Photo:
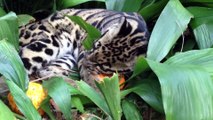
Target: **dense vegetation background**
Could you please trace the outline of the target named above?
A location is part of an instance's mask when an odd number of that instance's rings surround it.
[[[146,57],[139,57],[136,63],[133,74],[129,78],[125,84],[126,86],[123,90],[119,90],[118,78],[116,74],[111,78],[106,78],[101,82],[96,83],[101,92],[96,92],[93,88],[83,81],[74,81],[77,86],[72,86],[66,82],[61,78],[55,77],[43,83],[44,88],[48,90],[48,97],[40,107],[48,114],[42,117],[54,120],[59,119],[50,107],[49,101],[51,97],[55,102],[63,114],[63,118],[68,119],[73,119],[80,116],[86,119],[111,119],[118,120],[122,119],[131,120],[159,120],[163,119],[170,120],[213,120],[213,114],[213,49],[211,48],[213,44],[213,0],[44,0],[0,0],[0,72],[3,76],[4,80],[13,96],[16,102],[18,107],[24,116],[21,116],[12,112],[7,104],[7,100],[4,95],[1,95],[0,106],[0,119],[24,119],[37,120],[42,118],[38,113],[25,93],[28,87],[29,79],[24,70],[23,64],[18,55],[18,26],[23,25],[34,19],[42,19],[54,12],[66,8],[104,8],[112,10],[130,12],[137,12],[143,16],[147,23],[150,33],[150,38]]]

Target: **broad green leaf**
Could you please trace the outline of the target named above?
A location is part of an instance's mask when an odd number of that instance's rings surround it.
[[[31,16],[26,14],[20,14],[22,15],[18,15],[18,25],[21,26],[25,25],[33,21],[36,21],[34,20],[36,19]]]
[[[206,23],[213,22],[213,8],[201,7],[188,7],[187,10],[191,13],[193,14],[194,18],[191,22],[190,25],[192,28],[195,28],[201,25]]]
[[[136,82],[136,84],[133,84],[133,88],[134,90],[133,92],[140,96],[142,99],[156,110],[162,113],[164,113],[164,111],[162,103],[161,93],[160,86],[158,82],[158,81],[151,79],[149,79],[141,81],[141,79],[135,79],[140,82]]]
[[[167,3],[169,1],[167,0],[161,0],[155,3],[151,3],[145,7],[141,6],[143,7],[139,12],[143,17],[146,21],[147,21],[154,18],[156,15],[160,14],[160,13],[163,9]]]
[[[140,77],[136,79],[134,79],[136,82],[132,84],[129,88],[130,89],[126,89],[122,91],[121,92],[121,98],[123,98],[127,95],[131,93],[134,93],[140,96],[142,99],[156,110],[159,112],[164,113],[164,111],[162,103],[161,93],[160,86],[158,82],[158,81],[151,79],[143,79],[143,81]]]
[[[12,12],[8,13],[7,15],[0,17],[0,40],[5,39],[13,45],[15,46],[15,47],[17,51],[19,47],[18,32],[18,23],[16,14]]]
[[[0,120],[16,120],[15,116],[14,115],[10,109],[1,101],[3,100],[0,100]]]
[[[106,0],[60,0],[58,4],[59,4],[60,8],[66,8],[71,7],[82,4],[83,3],[85,3],[91,1],[96,1],[103,2]]]
[[[82,93],[76,88],[70,85],[68,85],[69,90],[72,96],[73,95],[82,95]]]
[[[183,0],[181,1],[188,2],[194,2],[207,3],[213,3],[213,1],[211,0]]]
[[[213,48],[209,48],[209,49],[198,50],[194,50],[182,53],[179,53],[174,56],[170,58],[165,62],[166,64],[181,65],[195,65],[203,67],[203,69],[204,69],[209,72],[213,77]]]
[[[44,103],[43,101],[41,105],[42,110],[44,110],[46,114],[50,117],[51,120],[56,120],[53,113],[52,114],[52,110],[51,110],[49,102],[50,98],[46,98],[48,99],[45,99]]]
[[[14,99],[16,104],[21,112],[27,119],[32,120],[41,120],[41,117],[38,112],[33,105],[31,101],[26,95],[13,81],[7,80],[6,81],[6,82],[12,95]]]
[[[45,89],[47,89],[48,93],[48,94],[54,101],[62,112],[64,116],[67,120],[70,120],[71,118],[71,94],[69,90],[68,83],[66,83],[63,79],[63,78],[58,77],[54,77],[48,80],[49,81],[44,81],[43,84]]]
[[[72,96],[72,101],[73,107],[74,105],[77,109],[78,110],[82,113],[84,112],[84,107],[79,97],[75,96]]]
[[[141,116],[140,112],[137,108],[135,104],[127,100],[123,100],[122,103],[122,109],[124,113],[126,120],[133,120],[134,117],[134,120],[143,120],[142,116]]]
[[[5,14],[6,16],[6,12],[2,9],[4,8],[0,7],[0,17],[4,16]]]
[[[160,82],[162,94],[163,104],[166,116],[166,120],[200,120],[202,119],[209,120],[213,118],[213,104],[212,100],[213,96],[212,92],[213,90],[213,84],[209,73],[207,72],[201,67],[194,65],[179,65],[171,64],[169,65],[165,63],[164,64],[160,63],[150,60],[147,59],[148,63],[152,69],[158,77]]]
[[[209,23],[203,24],[199,26],[194,29],[193,30],[195,37],[195,38],[200,49],[203,49],[212,47],[213,43],[213,18],[211,23]]]
[[[213,12],[213,8],[199,7],[189,7],[187,8],[194,16],[194,20],[193,18],[190,24],[190,25],[193,29],[194,34],[199,48],[201,49],[210,48],[213,44]]]
[[[141,57],[138,57],[135,63],[132,76],[129,78],[129,80],[137,76],[143,72],[147,69],[148,69],[149,66],[148,65],[146,61],[143,56],[139,56]]]
[[[152,59],[150,60],[160,61],[166,56],[172,47],[178,39],[183,33],[184,31],[187,27],[187,25],[192,17],[192,16],[181,4],[178,0],[170,0],[162,12],[155,25],[151,35],[150,37],[149,46],[148,44],[147,58]]]
[[[121,11],[128,12],[136,12],[140,9],[141,5],[141,3],[145,0],[105,0],[106,8],[109,10]],[[128,5],[132,4],[131,5],[131,6]],[[130,7],[133,6],[135,7]]]
[[[101,109],[106,113],[104,114],[110,115],[110,112],[106,102],[102,96],[96,91],[86,83],[85,82],[81,80],[82,81],[77,81],[77,85],[79,90],[82,94],[86,96],[92,101]]]
[[[85,22],[81,17],[77,16],[68,16],[70,19],[76,23],[81,27],[87,32],[87,36],[85,40],[84,40],[82,44],[83,44],[86,50],[88,50],[92,49],[94,40],[98,39],[99,37],[100,39],[101,33],[98,29],[97,29],[91,25]]]
[[[99,89],[103,95],[108,106],[110,110],[111,115],[113,119],[114,120],[120,120],[121,118],[121,112],[122,114],[121,105],[120,91],[119,84],[119,79],[118,74],[114,74],[111,78],[107,77],[106,77],[102,80],[97,82],[96,84]]]
[[[24,91],[26,91],[28,84],[29,80],[23,64],[17,52],[13,46],[5,40],[1,40],[0,43],[0,72],[3,76],[9,80],[13,81],[16,85],[17,85]]]

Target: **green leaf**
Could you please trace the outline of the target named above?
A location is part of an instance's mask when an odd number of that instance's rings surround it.
[[[136,12],[140,9],[141,5],[141,3],[145,0],[105,0],[106,8],[109,10],[121,11],[128,12]],[[135,7],[131,7],[129,6],[130,4],[132,4],[130,5]]]
[[[18,15],[18,25],[21,26],[25,25],[33,21],[35,21],[35,18],[29,15],[25,14],[20,14],[22,15]]]
[[[212,42],[213,36],[213,10],[212,8],[200,7],[188,7],[187,9],[195,16],[193,20],[191,21],[190,25],[193,29],[193,32],[199,48],[201,49],[210,48],[213,44],[213,40]]]
[[[145,7],[140,10],[139,12],[143,17],[146,21],[152,19],[157,15],[160,14],[160,13],[163,9],[167,3],[169,1],[167,0],[161,0],[155,3],[151,3]]]
[[[182,0],[185,2],[195,2],[206,3],[210,3],[208,4],[213,3],[213,1],[211,0]]]
[[[195,37],[195,38],[200,49],[203,49],[212,47],[213,43],[213,19],[211,23],[209,23],[203,24],[199,26],[194,29],[193,30]]]
[[[0,120],[16,120],[15,116],[14,115],[10,109],[1,101],[3,100],[0,100]]]
[[[6,80],[6,82],[13,97],[17,106],[18,106],[18,108],[25,117],[30,120],[41,120],[41,117],[38,112],[33,105],[31,101],[21,89],[13,82],[9,80]]]
[[[195,28],[201,25],[206,23],[213,22],[213,8],[201,7],[188,7],[187,10],[194,15],[194,20],[193,18],[190,24],[192,27],[193,28]]]
[[[103,95],[108,106],[110,110],[111,115],[114,120],[120,120],[121,118],[121,112],[122,114],[121,105],[120,91],[119,84],[119,79],[118,74],[114,74],[111,78],[107,77],[106,77],[102,80],[97,82],[97,84],[96,84],[99,89]]]
[[[210,79],[210,74],[207,72],[201,67],[194,65],[183,65],[169,64],[169,65],[165,63],[163,64],[150,60],[147,59],[148,63],[152,69],[158,77],[160,82],[162,94],[163,104],[166,116],[166,120],[199,120],[204,119],[208,120],[213,118],[213,100],[212,102],[213,95],[212,93],[213,89],[213,85],[211,77]]]
[[[82,81],[77,81],[77,85],[79,90],[82,94],[86,96],[92,101],[101,109],[106,113],[104,114],[110,115],[110,112],[106,102],[102,96],[96,91],[86,83],[85,82],[81,80]]]
[[[147,58],[152,59],[150,60],[160,61],[166,56],[172,47],[178,39],[183,33],[184,31],[187,27],[187,25],[192,17],[192,16],[181,4],[178,0],[170,0],[162,12],[155,25],[151,35],[148,47],[147,56]]]
[[[139,56],[141,57],[138,57],[136,61],[134,66],[133,73],[129,79],[127,80],[129,80],[137,76],[143,72],[150,67],[148,65],[147,63],[143,56]]]
[[[70,120],[71,118],[71,94],[69,90],[68,84],[63,80],[63,78],[58,77],[54,77],[48,80],[49,81],[44,81],[43,84],[45,89],[47,89],[48,93],[48,94],[54,101],[59,108],[62,112],[64,116],[67,120]]]
[[[135,105],[135,104],[127,100],[123,100],[122,103],[122,109],[124,113],[126,120],[132,120],[134,117],[134,120],[143,120],[142,116],[141,116],[140,112]]]
[[[89,2],[90,1],[94,1],[105,2],[105,0],[60,0],[59,3],[58,2],[60,8],[66,8],[71,7],[82,4],[83,3]]]
[[[72,102],[73,106],[75,106],[82,114],[84,112],[84,108],[82,103],[79,97],[75,96],[72,97]]]
[[[152,107],[159,112],[164,113],[163,105],[162,102],[160,86],[158,82],[158,81],[151,79],[145,79],[141,80],[143,79],[139,77],[138,78],[133,80],[136,82],[132,84],[129,88],[130,89],[126,89],[122,91],[121,92],[121,98],[123,98],[127,95],[133,92],[138,95],[147,103]]]
[[[19,47],[18,32],[18,26],[17,17],[15,13],[11,12],[6,15],[1,17],[0,18],[0,40],[5,39],[13,45],[15,46],[15,47],[17,51]]]
[[[198,50],[194,50],[182,53],[179,53],[174,56],[170,58],[165,62],[166,64],[183,65],[195,65],[200,66],[207,71],[213,76],[213,48],[209,48],[209,49]]]
[[[47,112],[47,114],[50,118],[52,120],[56,120],[53,113],[52,112],[51,108],[50,107],[49,102],[50,98],[46,98],[48,99],[45,99],[45,103],[43,102],[42,102],[41,106],[42,110],[44,110],[46,114]]]
[[[81,27],[87,32],[87,36],[85,40],[84,40],[82,44],[83,44],[86,50],[88,50],[92,49],[94,40],[98,39],[99,37],[100,39],[101,33],[101,32],[93,26],[85,22],[81,17],[77,16],[68,16],[69,18]]]
[[[133,87],[134,91],[133,92],[140,96],[142,99],[156,110],[162,113],[164,113],[163,105],[162,102],[160,86],[158,82],[158,81],[151,79],[149,79],[141,81],[141,79],[137,79],[135,80],[139,81],[132,85],[135,87]]]
[[[0,72],[3,76],[9,80],[13,81],[16,85],[17,85],[24,91],[26,91],[29,81],[28,77],[23,64],[17,52],[13,46],[5,40],[1,40],[0,43]]]
[[[6,13],[2,7],[0,7],[0,17],[4,16],[5,14],[6,16]]]

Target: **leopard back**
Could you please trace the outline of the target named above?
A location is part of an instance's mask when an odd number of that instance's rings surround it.
[[[47,74],[62,74],[67,75],[74,66],[78,66],[81,76],[85,78],[85,76],[99,74],[111,74],[115,72],[124,73],[131,72],[135,62],[135,59],[140,55],[145,55],[148,42],[148,36],[149,36],[146,24],[142,17],[136,13],[132,13],[118,12],[108,10],[100,9],[67,9],[55,13],[51,15],[47,18],[41,21],[29,24],[20,28],[20,55],[29,74],[37,73],[40,76],[47,76]],[[74,16],[78,16],[101,31],[101,37],[94,42],[92,49],[88,51],[83,48],[82,41],[86,38],[87,34],[85,30],[84,30],[74,22],[64,15]]]

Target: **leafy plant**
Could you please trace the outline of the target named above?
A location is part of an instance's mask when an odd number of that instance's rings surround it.
[[[25,94],[29,81],[21,61],[17,53],[18,49],[18,26],[27,24],[32,19],[34,18],[30,16],[41,10],[53,12],[61,9],[70,7],[81,8],[105,8],[111,10],[131,12],[136,12],[142,15],[146,21],[151,34],[146,57],[139,57],[136,61],[133,73],[128,79],[125,84],[126,86],[124,90],[119,90],[118,78],[117,74],[110,78],[106,78],[96,83],[99,90],[99,93],[95,90],[84,81],[73,81],[76,85],[69,85],[61,78],[53,78],[47,81],[43,84],[48,91],[49,96],[41,106],[52,120],[55,120],[54,115],[51,111],[49,101],[52,97],[66,119],[71,119],[71,112],[77,110],[84,114],[88,113],[96,115],[102,119],[113,119],[117,120],[124,119],[146,119],[143,113],[144,109],[140,104],[144,102],[163,115],[168,120],[180,120],[185,119],[189,120],[212,119],[213,117],[212,93],[213,85],[212,81],[213,65],[213,49],[211,48],[213,43],[213,0],[132,0],[71,0],[25,1],[21,0],[13,1],[7,0],[0,1],[0,41],[0,72],[3,76],[19,108],[27,119],[41,119],[41,117],[35,109]],[[78,17],[72,15],[71,19],[85,29],[89,34],[89,40],[85,40],[85,45],[88,50],[92,48],[93,41],[100,36],[100,32],[93,28]],[[0,100],[1,110],[5,114],[11,115],[9,119],[13,119],[18,116],[12,115],[11,111]],[[0,119],[6,119],[5,117],[0,115]],[[95,112],[90,110],[95,107]],[[9,11],[16,11],[14,13]]]

